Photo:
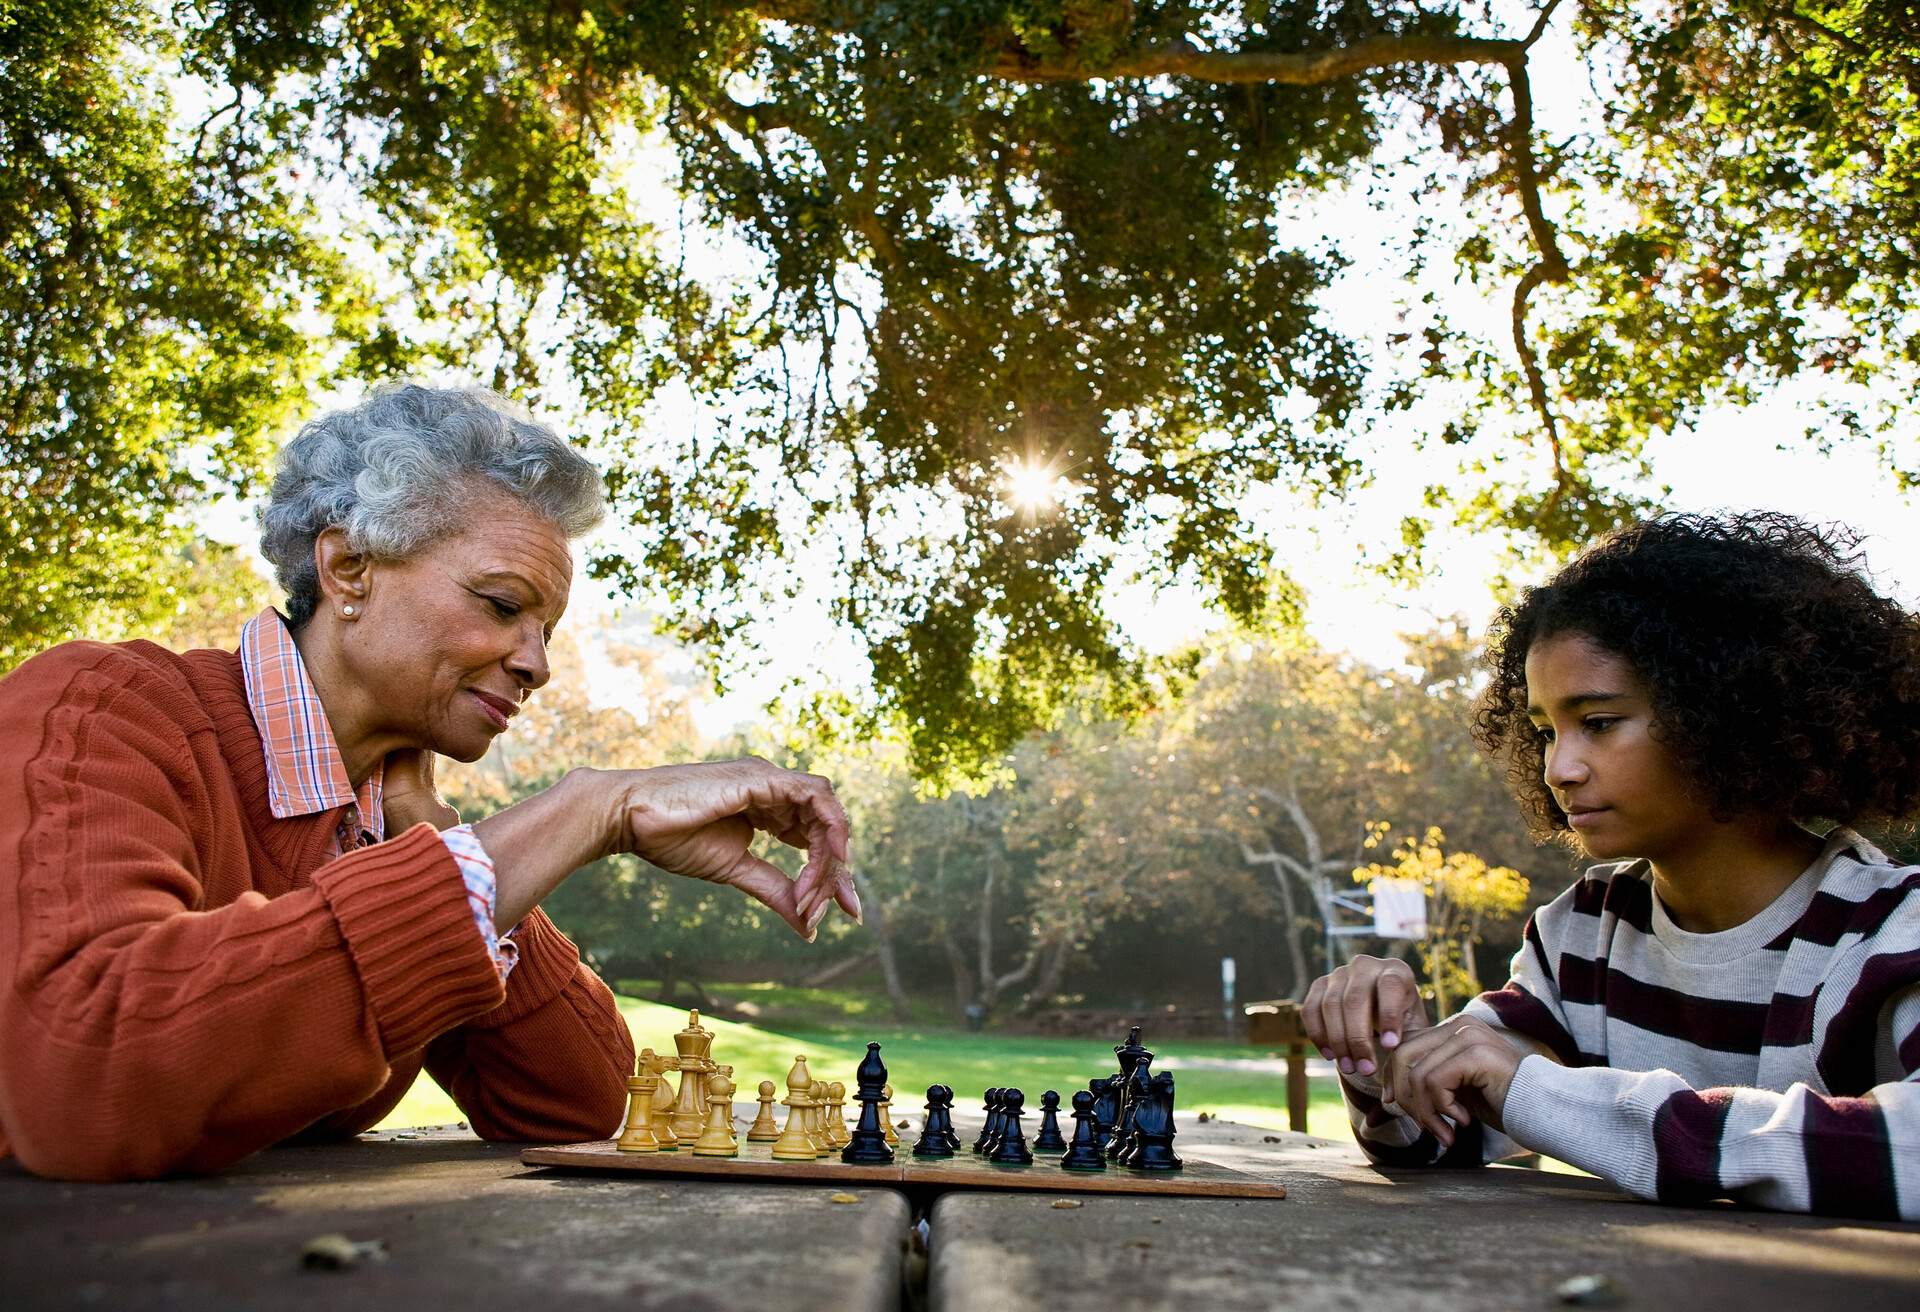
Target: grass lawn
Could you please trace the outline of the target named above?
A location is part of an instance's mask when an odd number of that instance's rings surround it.
[[[702,1018],[714,1033],[717,1060],[733,1064],[742,1102],[750,1102],[759,1080],[773,1079],[784,1097],[784,1078],[795,1054],[805,1054],[816,1079],[838,1079],[850,1085],[867,1041],[881,1042],[900,1110],[918,1112],[927,1086],[936,1082],[954,1087],[958,1105],[975,1109],[981,1092],[992,1085],[1026,1089],[1032,1107],[1043,1089],[1055,1088],[1066,1097],[1090,1078],[1113,1069],[1112,1046],[1125,1036],[1091,1036],[1085,1040],[956,1032],[935,1028],[900,1027],[876,1013],[871,1019],[840,1009],[826,1028],[793,1025],[765,1028]],[[1180,1110],[1208,1112],[1243,1123],[1279,1129],[1287,1128],[1284,1075],[1184,1069],[1177,1073]],[[672,1052],[672,1034],[685,1025],[686,1011],[622,996],[618,1002],[639,1046]],[[462,1114],[432,1080],[423,1075],[380,1128],[387,1129],[458,1121]],[[1329,1078],[1310,1081],[1309,1133],[1343,1139],[1350,1134],[1337,1085]],[[1244,1045],[1205,1040],[1153,1045],[1159,1065],[1170,1058],[1278,1056]],[[788,1006],[768,1007],[791,1016]]]

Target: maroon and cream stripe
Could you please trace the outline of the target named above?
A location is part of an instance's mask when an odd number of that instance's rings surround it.
[[[1857,834],[1836,829],[1818,860],[1777,901],[1748,923],[1719,934],[1689,934],[1666,917],[1643,861],[1597,867],[1530,920],[1508,984],[1470,1002],[1467,1012],[1507,1031],[1526,1052],[1503,1109],[1507,1135],[1486,1132],[1479,1144],[1485,1161],[1527,1150],[1542,1152],[1603,1176],[1643,1198],[1682,1202],[1727,1197],[1784,1210],[1920,1221],[1920,868],[1896,868]],[[1377,1161],[1398,1166],[1439,1161],[1439,1144],[1381,1098],[1377,1082],[1343,1076],[1358,1141]]]

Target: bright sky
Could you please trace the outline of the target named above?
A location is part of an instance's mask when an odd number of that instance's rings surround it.
[[[1430,576],[1411,589],[1355,566],[1395,550],[1402,515],[1417,512],[1427,484],[1447,481],[1460,455],[1456,448],[1414,454],[1410,428],[1424,421],[1418,409],[1364,438],[1375,478],[1340,505],[1312,507],[1283,489],[1266,489],[1252,498],[1247,511],[1274,541],[1278,561],[1308,593],[1307,627],[1320,643],[1387,665],[1401,658],[1400,634],[1427,627],[1434,619],[1461,614],[1477,630],[1492,610],[1491,580],[1502,564],[1497,546],[1454,531],[1432,542]],[[1847,448],[1823,455],[1798,437],[1812,421],[1812,388],[1782,388],[1758,406],[1709,414],[1694,431],[1662,436],[1647,451],[1654,478],[1644,489],[1674,510],[1774,509],[1817,520],[1841,520],[1868,534],[1867,554],[1882,587],[1916,606],[1920,598],[1920,505],[1897,492],[1868,449]],[[728,693],[697,712],[702,729],[714,734],[749,719],[791,679],[810,686],[864,686],[867,674],[852,643],[832,630],[817,592],[766,618],[756,635],[762,656],[732,676]],[[1378,212],[1358,196],[1305,209],[1290,236],[1310,241],[1317,230],[1340,234],[1342,247],[1357,262],[1327,300],[1330,321],[1381,351],[1406,290],[1394,246],[1407,227],[1413,201]],[[1144,648],[1160,652],[1198,636],[1216,623],[1192,590],[1133,586],[1116,594],[1111,614]],[[1543,134],[1563,134],[1586,126],[1598,105],[1589,79],[1560,37],[1551,34],[1536,54],[1537,125]],[[582,577],[569,621],[585,639],[596,700],[622,701],[619,674],[605,658],[606,636],[618,625],[629,642],[647,597],[617,602]],[[1506,290],[1479,304],[1469,291],[1436,282],[1454,312],[1485,317],[1491,340],[1505,343]],[[227,504],[208,517],[208,531],[233,542],[251,541],[250,508]],[[663,435],[716,420],[682,399],[661,408],[654,428]],[[658,177],[671,171],[664,160],[640,158],[634,172]],[[1920,429],[1918,422],[1903,437],[1910,451]]]

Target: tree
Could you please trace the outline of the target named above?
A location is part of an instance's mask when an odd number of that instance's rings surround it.
[[[527,5],[519,0],[207,0],[174,8],[165,35],[216,94],[204,141],[165,137],[160,97],[144,100],[138,177],[185,194],[155,247],[193,284],[204,251],[223,280],[186,315],[139,306],[140,336],[70,350],[127,361],[160,392],[222,379],[229,345],[266,335],[261,370],[214,389],[215,399],[283,400],[300,370],[285,331],[295,293],[328,312],[347,285],[285,179],[308,171],[391,301],[376,315],[333,314],[359,377],[431,362],[477,371],[509,391],[576,395],[610,458],[609,482],[632,539],[593,567],[626,587],[663,586],[680,634],[724,651],[775,592],[831,568],[833,614],[865,641],[881,706],[906,730],[923,778],[976,770],[1058,715],[1063,691],[1096,676],[1136,703],[1152,686],[1147,662],[1112,626],[1102,601],[1132,552],[1156,579],[1197,580],[1228,616],[1274,616],[1272,551],[1241,511],[1250,488],[1276,482],[1334,496],[1367,474],[1353,436],[1430,393],[1458,403],[1432,436],[1462,453],[1461,475],[1432,493],[1437,510],[1563,550],[1636,508],[1616,487],[1649,434],[1807,371],[1907,396],[1920,363],[1920,331],[1907,307],[1920,231],[1920,31],[1906,9],[1858,0],[1546,0],[949,0],[712,0],[708,3]],[[42,151],[49,106],[130,105],[123,48],[146,12],[128,0],[88,0],[91,47],[65,46],[32,23],[10,29],[8,151],[30,200],[7,211],[18,288],[6,341],[31,341],[36,308],[166,284],[109,276],[60,181],[140,199],[113,152]],[[1407,216],[1408,304],[1391,349],[1372,359],[1326,315],[1328,289],[1347,258],[1336,233],[1301,235],[1300,217],[1406,156],[1425,202]],[[54,523],[125,459],[111,424],[71,425],[58,405],[11,431],[29,466],[87,471],[40,481]],[[1600,81],[1607,121],[1567,140],[1536,133],[1532,82],[1540,41],[1556,24]],[[169,404],[151,427],[130,383],[102,400],[141,417],[141,450],[168,455],[207,439],[239,459],[273,405]],[[669,383],[728,404],[664,453],[645,441],[648,406]],[[1896,469],[1915,472],[1896,413],[1842,389],[1831,436],[1881,441]],[[1420,279],[1450,261],[1511,313],[1491,340]],[[667,143],[674,200],[629,166],[641,141]],[[1014,505],[1007,471],[1025,488],[1071,475],[1053,506]],[[106,489],[93,500],[152,511],[192,497]],[[712,274],[714,245],[752,251],[753,269],[732,281]],[[205,350],[166,357],[177,325]]]
[[[1380,879],[1408,880],[1419,884],[1427,895],[1427,930],[1418,947],[1428,992],[1440,1017],[1451,1015],[1456,1005],[1483,991],[1475,951],[1488,922],[1513,919],[1526,907],[1530,882],[1513,868],[1492,865],[1470,851],[1447,850],[1444,830],[1431,825],[1420,839],[1409,838],[1393,851],[1392,863],[1375,862],[1351,871],[1353,880],[1370,888]],[[1383,821],[1370,826],[1366,847],[1377,847],[1393,827]]]
[[[186,514],[220,490],[246,490],[261,472],[271,446],[323,372],[319,341],[351,341],[358,305],[341,258],[310,230],[314,221],[283,175],[292,151],[278,109],[213,114],[187,133],[176,132],[165,82],[183,54],[173,28],[147,5],[115,0],[81,0],[69,5],[0,3],[0,350],[0,572],[10,581],[0,611],[0,673],[51,642],[71,636],[117,638],[168,624],[205,544],[196,544]]]

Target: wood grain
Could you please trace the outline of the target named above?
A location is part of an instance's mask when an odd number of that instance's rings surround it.
[[[1070,1193],[1285,1199],[1285,1187],[1188,1156],[1184,1171],[1145,1173],[1114,1167],[1099,1173],[1067,1172],[1043,1157],[1031,1167],[994,1167],[965,1151],[950,1159],[917,1159],[903,1147],[890,1166],[853,1166],[842,1163],[836,1155],[809,1162],[775,1161],[765,1144],[742,1143],[739,1158],[697,1157],[688,1152],[638,1154],[618,1152],[613,1139],[594,1142],[526,1148],[521,1154],[523,1164],[557,1169],[657,1176],[722,1178],[740,1181],[807,1183],[835,1182],[927,1190],[995,1190]]]

